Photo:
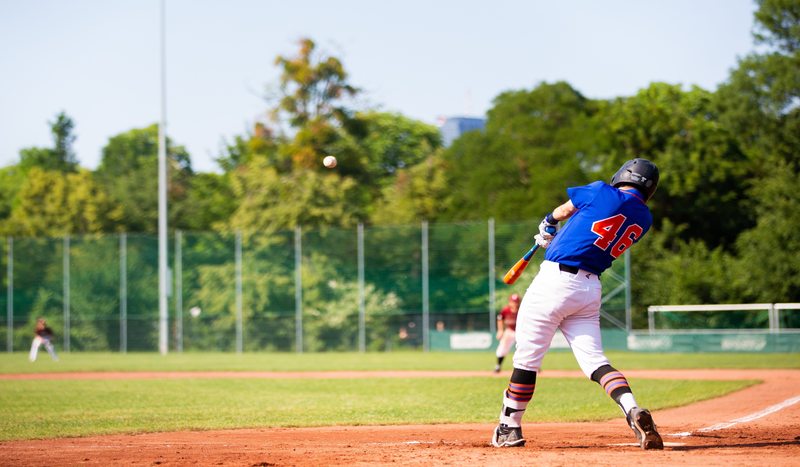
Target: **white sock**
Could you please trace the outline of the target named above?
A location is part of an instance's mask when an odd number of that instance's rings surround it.
[[[626,416],[632,408],[638,407],[637,403],[632,393],[628,392],[621,395],[619,399],[619,404],[622,408],[622,409]]]
[[[522,418],[529,401],[517,401],[510,399],[504,390],[503,407],[500,414],[499,421],[500,424],[504,424],[510,427],[520,427]]]

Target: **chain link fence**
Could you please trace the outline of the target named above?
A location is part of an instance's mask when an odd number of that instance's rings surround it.
[[[169,347],[173,351],[389,351],[401,349],[431,349],[432,335],[495,331],[495,317],[511,292],[524,293],[543,255],[536,255],[524,277],[511,287],[502,283],[502,275],[529,248],[536,222],[503,223],[484,222],[374,227],[283,231],[272,233],[175,232],[170,239]],[[0,305],[8,314],[1,328],[8,351],[28,349],[36,317],[44,317],[55,332],[60,351],[157,351],[159,341],[158,240],[156,235],[122,234],[55,238],[6,238],[0,259],[4,285]],[[626,261],[619,261],[602,276],[605,292],[601,323],[603,327],[626,330],[630,327],[630,300]]]

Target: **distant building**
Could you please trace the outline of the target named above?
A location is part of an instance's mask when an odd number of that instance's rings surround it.
[[[484,118],[468,117],[449,117],[444,120],[440,127],[440,130],[444,146],[447,147],[451,145],[453,141],[468,131],[481,130],[485,128],[486,121]]]

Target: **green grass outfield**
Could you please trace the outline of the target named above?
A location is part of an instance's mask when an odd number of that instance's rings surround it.
[[[484,370],[493,368],[495,360],[493,353],[483,352],[420,352],[408,351],[381,353],[266,353],[246,352],[241,354],[217,352],[199,353],[190,352],[172,353],[162,356],[157,353],[102,353],[86,352],[60,353],[60,362],[52,362],[46,352],[40,352],[37,362],[32,363],[27,360],[27,352],[0,353],[0,373],[17,373],[83,371],[325,371],[348,370]],[[620,369],[686,369],[709,368],[755,369],[770,368],[800,368],[800,354],[732,353],[700,353],[696,354],[615,352],[606,352],[613,365]],[[550,351],[545,358],[543,368],[556,370],[579,370],[570,351]],[[510,356],[505,363],[506,369],[511,367]]]
[[[494,423],[500,407],[500,396],[507,380],[489,376],[456,378],[253,379],[234,378],[218,379],[42,380],[0,380],[0,440],[46,438],[114,433],[268,427],[421,423]],[[179,371],[226,370],[237,371],[402,370],[488,370],[495,360],[491,353],[402,353],[249,354],[201,353],[170,354],[166,356],[150,353],[125,354],[77,353],[63,354],[60,362],[51,362],[45,353],[34,364],[27,361],[26,353],[0,354],[0,373],[75,371]],[[596,384],[583,378],[547,378],[538,383],[535,400],[525,417],[527,421],[572,421],[608,419],[621,416],[617,407]],[[798,355],[760,354],[657,354],[609,353],[612,360],[619,369],[662,368],[798,368]],[[755,381],[668,381],[630,378],[639,404],[657,410],[715,397],[752,385]],[[551,352],[545,359],[545,369],[578,369],[571,355],[565,352]]]

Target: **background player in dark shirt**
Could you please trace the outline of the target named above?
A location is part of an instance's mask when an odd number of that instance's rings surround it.
[[[38,351],[40,346],[44,345],[46,350],[54,361],[59,361],[52,343],[53,337],[53,330],[47,326],[45,319],[41,318],[38,318],[35,326],[35,335],[32,344],[29,357],[30,361],[33,362],[37,359]]]

